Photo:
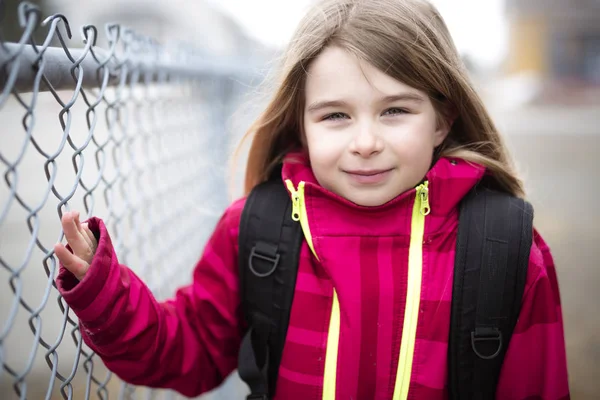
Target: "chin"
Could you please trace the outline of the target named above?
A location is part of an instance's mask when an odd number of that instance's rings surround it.
[[[365,194],[364,196],[350,196],[348,199],[357,205],[365,207],[377,207],[383,205],[392,200],[397,196],[395,195],[391,196],[387,195],[380,194],[382,195]]]

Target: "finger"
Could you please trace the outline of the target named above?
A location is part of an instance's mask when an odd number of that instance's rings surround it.
[[[89,264],[69,251],[63,244],[57,243],[54,247],[54,251],[63,267],[72,273],[76,277],[80,280],[84,277],[86,273],[89,268]]]
[[[89,250],[89,246],[83,238],[75,221],[75,212],[67,212],[63,217],[62,225],[67,241],[73,250],[76,255],[80,256],[86,254]]]
[[[75,226],[73,221],[74,217],[73,212],[69,211],[64,213],[61,222],[65,237],[70,244],[76,241],[77,237],[77,230],[72,228]]]
[[[90,245],[94,252],[96,250],[97,246],[97,240],[94,234],[91,230],[88,225],[88,223],[83,223],[82,226],[84,233],[84,234],[89,240]]]
[[[82,225],[83,225],[80,221],[80,214],[81,213],[77,212],[76,213],[74,220],[78,230],[82,237],[87,243],[87,236],[85,233]]]
[[[89,230],[89,228],[87,228],[87,223],[83,223],[79,225],[79,231],[83,238],[86,242],[90,248],[94,248],[93,242],[86,231]]]

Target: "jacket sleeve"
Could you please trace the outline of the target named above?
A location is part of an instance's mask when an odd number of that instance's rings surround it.
[[[510,342],[502,369],[497,392],[497,399],[516,400],[532,399],[547,400],[570,399],[562,313],[559,289],[555,268],[550,250],[536,230],[531,251],[528,274],[520,315],[513,335]]]
[[[173,389],[186,396],[195,396],[217,387],[237,367],[237,357],[242,335],[242,323],[237,266],[237,237],[242,204],[239,200],[227,210],[218,223],[194,270],[192,283],[177,290],[175,296],[168,301],[158,302],[145,284],[127,267],[119,263],[106,228],[101,220],[94,218],[88,221],[91,229],[99,234],[99,244],[90,269],[81,282],[61,266],[57,281],[57,288],[79,319],[81,334],[86,344],[99,355],[107,367],[126,382],[138,385]]]

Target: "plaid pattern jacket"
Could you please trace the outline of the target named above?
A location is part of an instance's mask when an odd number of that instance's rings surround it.
[[[305,237],[301,252],[297,282],[275,399],[294,400],[444,399],[448,397],[447,359],[454,260],[459,201],[485,174],[484,168],[457,160],[442,159],[429,171],[422,185],[379,207],[359,207],[319,186],[303,154],[290,154],[286,160],[282,174],[297,207]],[[240,306],[237,257],[239,224],[245,199],[237,200],[225,211],[194,270],[192,283],[179,289],[172,299],[158,303],[146,286],[130,269],[119,263],[103,221],[93,217],[88,224],[101,235],[91,269],[80,283],[62,267],[56,282],[59,289],[80,320],[82,338],[121,379],[134,384],[174,389],[187,396],[195,396],[217,387],[237,367],[237,354],[245,327]],[[497,399],[569,399],[569,390],[559,290],[550,249],[535,231],[521,313],[505,359],[497,392]],[[421,212],[427,206],[429,214]]]

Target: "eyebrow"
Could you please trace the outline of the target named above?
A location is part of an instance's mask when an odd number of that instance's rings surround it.
[[[331,101],[318,101],[311,104],[307,107],[307,113],[314,112],[324,109],[324,108],[343,107],[347,106],[348,104],[347,102],[339,100],[335,100]]]
[[[414,93],[402,93],[400,94],[387,96],[379,100],[380,103],[389,103],[397,101],[410,101],[418,103],[424,102],[426,100],[421,95]],[[348,106],[347,102],[340,100],[332,100],[328,101],[318,101],[311,104],[306,108],[307,113],[315,112],[321,110],[325,108],[342,107]]]
[[[392,95],[384,97],[381,101],[383,103],[388,103],[396,101],[411,101],[421,103],[425,101],[424,97],[416,93],[401,93],[403,94]]]

